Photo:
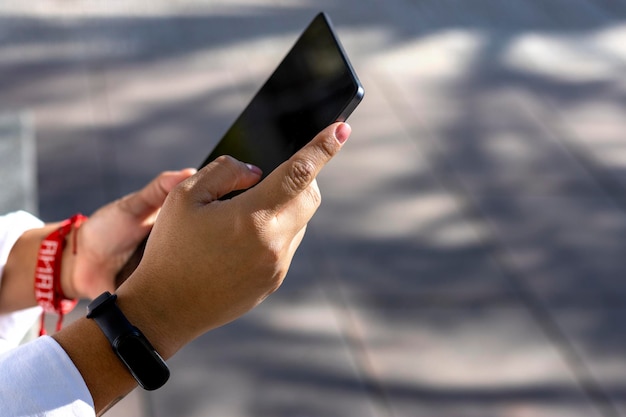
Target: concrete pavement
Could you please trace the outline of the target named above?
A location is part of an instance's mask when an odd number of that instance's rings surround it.
[[[395,0],[333,1],[237,1],[38,2],[0,4],[0,113],[27,111],[34,116],[38,149],[39,213],[46,220],[57,220],[78,211],[87,212],[144,184],[161,170],[197,165],[254,93],[315,13],[325,9],[334,21],[366,89],[366,98],[350,120],[354,133],[348,145],[318,179],[325,201],[310,226],[284,286],[260,307],[234,323],[199,338],[171,360],[172,379],[163,389],[151,394],[136,391],[107,414],[112,416],[413,417],[626,416],[626,360],[623,324],[626,319],[626,286],[622,281],[626,251],[626,42],[626,2],[573,0],[517,1]]]

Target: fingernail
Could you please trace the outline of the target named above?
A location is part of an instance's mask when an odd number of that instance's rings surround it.
[[[244,164],[247,166],[250,171],[260,176],[261,174],[262,176],[262,170],[258,167],[251,164],[246,164],[248,163]]]
[[[349,137],[351,132],[351,128],[349,124],[345,123],[340,123],[337,127],[335,131],[335,136],[339,143],[343,144]]]

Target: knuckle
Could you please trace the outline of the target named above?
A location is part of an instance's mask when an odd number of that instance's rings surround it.
[[[181,184],[171,191],[166,199],[171,203],[176,205],[181,204],[185,204],[193,198],[193,184]]]
[[[275,292],[281,285],[283,279],[287,273],[287,269],[284,264],[284,249],[276,247],[268,251],[266,255],[266,259],[267,265],[271,265],[271,269],[268,271],[266,283],[266,287],[269,293]]]
[[[180,183],[170,191],[169,195],[186,195],[192,193],[198,182],[198,178],[190,178]]]
[[[228,169],[233,170],[237,168],[239,164],[237,160],[233,157],[229,155],[222,155],[215,159],[216,163],[227,168]]]
[[[280,263],[282,256],[282,249],[277,245],[272,245],[274,246],[269,246],[266,251],[266,260],[268,265],[276,265]]]
[[[164,204],[170,203],[168,204],[183,205],[188,205],[193,203],[197,200],[198,192],[200,188],[199,183],[201,182],[199,177],[191,177],[176,185],[166,196]]]
[[[298,193],[307,188],[315,177],[315,168],[312,162],[305,159],[297,159],[292,164],[287,177],[285,185],[289,193]]]
[[[234,159],[232,156],[228,155],[221,155],[216,158],[215,161],[219,163],[223,163]]]
[[[237,184],[242,175],[243,171],[242,169],[243,165],[242,163],[233,157],[228,155],[222,155],[215,160],[220,165],[220,171],[219,175],[225,182],[231,190],[236,189]]]

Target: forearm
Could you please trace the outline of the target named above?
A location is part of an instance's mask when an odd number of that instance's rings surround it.
[[[29,230],[23,233],[14,245],[11,250],[0,281],[0,313],[8,313],[37,305],[34,290],[35,271],[37,263],[37,258],[41,242],[53,231],[59,227],[59,223],[51,223],[39,228]],[[69,283],[69,278],[73,265],[70,245],[66,245],[63,255],[62,267],[62,276],[63,290],[72,293],[71,289],[65,283]]]
[[[114,353],[108,341],[93,320],[81,318],[52,336],[66,352],[82,376],[94,402],[96,412],[100,413],[123,397],[136,387],[136,382]]]
[[[82,376],[92,396],[96,412],[102,413],[137,386],[136,381],[114,352],[109,342],[94,320],[82,318],[53,336],[66,352]],[[147,292],[136,289],[121,288],[118,292],[117,305],[131,323],[142,331],[163,359],[167,359],[174,355],[182,346],[190,341],[191,335],[183,331],[183,327],[165,319],[167,313],[158,307],[164,303],[152,298]]]

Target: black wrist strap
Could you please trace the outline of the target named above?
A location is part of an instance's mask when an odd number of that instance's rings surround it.
[[[161,387],[169,378],[170,372],[165,362],[139,329],[131,324],[116,304],[117,295],[106,292],[89,303],[87,317],[94,320],[109,341],[113,350],[141,387],[147,390],[153,390]]]
[[[108,340],[112,343],[121,335],[138,331],[138,329],[132,325],[118,307],[116,303],[117,295],[106,292],[92,302],[88,308],[87,318],[93,319],[98,325]],[[103,301],[96,303],[101,296]]]

